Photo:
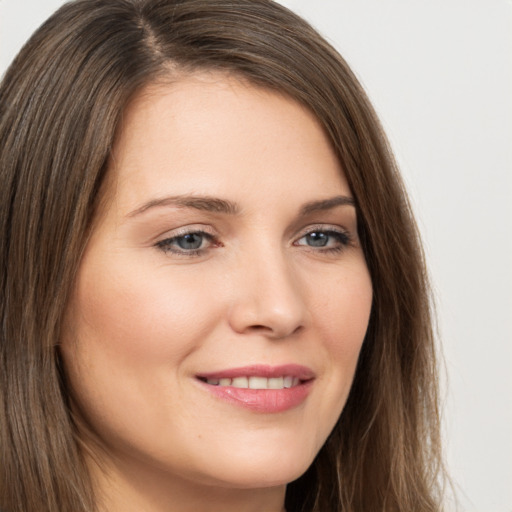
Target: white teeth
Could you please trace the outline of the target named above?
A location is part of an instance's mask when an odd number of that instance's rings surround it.
[[[277,378],[269,378],[268,381],[268,388],[271,389],[283,389],[284,387],[284,379],[283,377],[279,377]]]
[[[249,388],[252,389],[268,389],[268,379],[264,377],[260,377],[253,376],[249,377]]]
[[[299,378],[290,376],[266,378],[267,377],[253,376],[248,377],[246,376],[232,378],[225,378],[217,379],[215,378],[207,379],[206,382],[211,385],[222,386],[229,386],[244,389],[285,389],[300,385]]]
[[[250,387],[249,384],[249,379],[246,377],[237,377],[233,379],[232,380],[231,385],[232,387],[241,388],[246,388]]]

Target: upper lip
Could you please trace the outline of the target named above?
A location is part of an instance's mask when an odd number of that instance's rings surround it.
[[[231,379],[244,376],[251,377],[249,376],[272,378],[286,376],[295,377],[302,381],[311,380],[316,376],[313,370],[305,366],[296,364],[286,364],[276,366],[255,364],[257,365],[251,365],[197,374],[197,377],[203,379],[216,379],[229,378]]]

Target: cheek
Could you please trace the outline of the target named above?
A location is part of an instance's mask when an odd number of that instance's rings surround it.
[[[141,361],[155,358],[167,364],[183,357],[198,344],[210,328],[210,321],[216,317],[214,301],[206,300],[201,283],[194,283],[194,276],[187,276],[187,280],[173,279],[171,283],[164,268],[152,273],[140,271],[141,265],[129,265],[105,268],[100,265],[84,265],[78,280],[71,308],[75,328],[74,337],[83,346],[115,356],[114,362],[122,360],[125,364],[131,360],[139,366]],[[198,310],[202,312],[201,316],[197,315]]]
[[[157,432],[167,430],[169,419],[161,405],[165,394],[170,390],[174,391],[170,404],[177,400],[182,391],[187,357],[203,343],[219,315],[216,301],[205,300],[203,282],[195,283],[190,275],[170,281],[167,276],[169,269],[164,267],[150,273],[141,271],[142,265],[116,258],[116,266],[103,257],[101,261],[83,261],[68,311],[61,348],[68,379],[80,414],[105,441],[116,444],[119,438],[154,438]],[[138,419],[132,417],[132,411],[138,411]]]
[[[369,320],[373,297],[373,292],[369,273],[363,261],[357,261],[340,273],[340,278],[331,280],[325,288],[326,292],[318,295],[313,308],[317,315],[318,327],[324,329],[326,333],[330,350],[341,355],[345,353],[350,354],[359,350],[365,335]]]
[[[372,285],[365,263],[361,257],[333,269],[328,276],[322,276],[321,282],[323,286],[312,287],[308,290],[309,310],[312,314],[313,328],[315,335],[315,350],[313,354],[321,368],[319,381],[316,390],[316,406],[306,411],[303,424],[313,426],[310,431],[315,433],[312,439],[312,457],[317,453],[334,427],[344,407],[351,388],[360,352],[367,329],[372,303]]]
[[[101,261],[85,261],[82,265],[68,312],[61,350],[69,384],[81,417],[108,443],[115,443],[119,437],[144,436],[152,438],[162,425],[169,425],[166,411],[161,407],[163,395],[174,389],[170,405],[180,396],[187,371],[188,356],[204,342],[214,320],[219,318],[216,301],[204,301],[204,288],[190,276],[185,279],[174,279],[172,283],[165,276],[170,270],[164,267],[151,274],[135,270],[143,267],[115,257],[117,265],[111,265],[104,256]],[[138,410],[142,424],[138,424],[130,414]]]
[[[369,321],[373,297],[371,280],[365,264],[359,262],[342,273],[339,279],[332,280],[326,288],[326,293],[317,295],[316,301],[312,306],[312,310],[316,312],[315,317],[315,325],[317,330],[322,333],[324,358],[330,369],[325,373],[332,381],[328,389],[332,390],[333,394],[339,393],[342,406],[348,394],[354,375],[359,355],[365,336]]]

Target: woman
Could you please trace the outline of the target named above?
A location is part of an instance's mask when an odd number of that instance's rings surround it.
[[[296,511],[439,511],[440,452],[435,359],[425,271],[417,233],[400,180],[379,123],[363,91],[345,62],[308,24],[279,5],[265,0],[111,0],[81,0],[65,5],[38,30],[8,70],[0,90],[1,250],[2,327],[0,507],[8,512],[149,510]]]

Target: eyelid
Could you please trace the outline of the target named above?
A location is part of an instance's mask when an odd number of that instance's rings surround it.
[[[338,225],[330,224],[321,224],[317,224],[309,225],[305,228],[301,229],[296,239],[299,239],[313,232],[319,231],[320,232],[333,232],[341,234],[346,236],[352,239],[352,232],[348,229],[344,227]]]
[[[185,226],[166,232],[165,235],[161,236],[154,246],[165,253],[170,253],[176,256],[190,257],[197,256],[204,253],[216,245],[220,245],[217,236],[212,229],[207,226],[199,224],[200,225],[191,225]],[[208,240],[208,246],[189,250],[181,249],[177,247],[171,248],[171,242],[181,237],[193,234],[199,234]]]
[[[314,225],[310,225],[303,229],[295,239],[292,245],[307,247],[316,252],[327,252],[338,251],[348,246],[353,245],[354,241],[354,237],[350,230],[347,229],[338,225],[326,224],[316,224]],[[305,237],[316,232],[333,235],[337,235],[345,240],[338,240],[339,244],[334,247],[324,247],[320,246],[316,247],[297,243]]]
[[[167,231],[158,238],[164,239],[168,239],[182,236],[193,233],[203,233],[212,236],[216,236],[215,232],[210,226],[203,224],[191,224],[172,229]]]

